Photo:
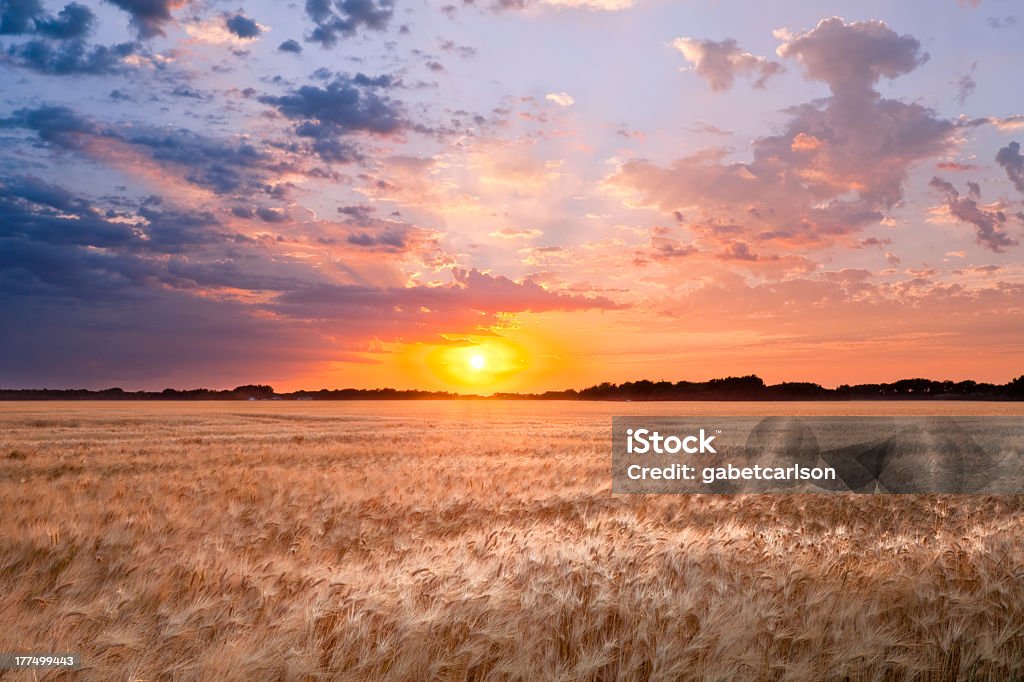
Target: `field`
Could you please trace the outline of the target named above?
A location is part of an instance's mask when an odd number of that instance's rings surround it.
[[[1024,414],[1022,406],[973,403],[742,404],[414,403],[13,403],[0,406],[0,652],[68,651],[82,654],[80,672],[0,673],[3,679],[187,680],[770,679],[1024,679],[1024,505],[1019,497],[824,496],[612,496],[609,469],[610,417],[615,414],[825,414],[842,408],[844,414]]]

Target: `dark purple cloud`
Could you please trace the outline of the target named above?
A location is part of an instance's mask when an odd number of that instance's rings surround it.
[[[252,39],[256,38],[261,34],[262,30],[257,22],[241,13],[238,13],[226,19],[225,24],[227,29],[236,36],[243,39]]]
[[[83,5],[72,2],[63,8],[56,17],[47,17],[40,19],[36,19],[36,31],[45,37],[61,40],[80,39],[86,37],[92,30],[95,23],[95,16],[89,8]]]
[[[185,0],[105,0],[127,12],[131,15],[131,22],[141,38],[151,38],[157,36],[164,35],[163,25],[173,20],[171,10],[185,4]]]
[[[393,4],[391,0],[337,0],[333,3],[328,0],[306,0],[305,7],[307,13],[317,26],[308,37],[307,41],[320,43],[324,47],[333,47],[339,39],[353,36],[362,28],[377,31],[385,30],[393,15]]]
[[[69,3],[55,16],[48,14],[39,0],[1,0],[0,5],[0,35],[38,34],[50,39],[63,40],[80,39],[86,37],[95,26],[95,14],[87,7],[75,2]]]
[[[160,199],[148,199],[135,209],[133,220],[127,215],[101,211],[86,199],[75,196],[64,188],[50,184],[36,177],[12,178],[0,183],[0,215],[10,237],[45,243],[119,249],[134,253],[182,253],[198,246],[223,242],[228,238],[217,219],[210,212],[163,207]]]
[[[36,177],[23,177],[8,180],[0,184],[0,221],[4,226],[4,233],[7,238],[15,238],[50,244],[79,245],[105,248],[130,245],[138,238],[130,225],[110,221],[98,210],[85,200],[74,196],[64,188],[49,184]]]
[[[1005,231],[1007,217],[1003,211],[982,209],[978,204],[981,195],[979,186],[972,182],[967,183],[969,188],[968,196],[962,197],[952,184],[938,177],[934,177],[930,182],[930,186],[942,192],[945,198],[947,207],[952,217],[975,226],[978,243],[997,253],[1003,252],[1008,247],[1017,245],[1017,241],[1009,237]]]
[[[303,86],[287,95],[277,97],[271,96],[260,97],[260,101],[273,106],[286,117],[295,120],[304,120],[311,130],[315,127],[328,127],[339,133],[359,131],[381,134],[388,134],[400,130],[405,124],[400,103],[359,85],[354,79],[339,77],[324,87],[309,85]]]
[[[124,59],[136,53],[138,47],[133,43],[123,43],[111,46],[89,46],[79,40],[68,41],[54,46],[51,42],[40,40],[33,40],[20,44],[10,46],[6,52],[6,59],[17,66],[43,74],[56,76],[85,75],[103,76],[125,71]]]
[[[121,144],[181,174],[188,182],[222,194],[243,193],[250,195],[254,193],[271,194],[277,190],[273,184],[282,172],[297,172],[296,168],[280,160],[268,149],[256,145],[244,139],[226,141],[209,137],[181,128],[156,128],[144,125],[106,124],[82,116],[63,106],[43,106],[35,109],[18,109],[8,118],[0,120],[0,128],[23,128],[35,131],[40,139],[62,149],[80,152],[94,158],[101,158],[110,142]]]
[[[406,120],[402,103],[376,91],[395,86],[395,81],[389,76],[369,77],[358,73],[355,77],[337,76],[324,86],[304,85],[284,96],[262,96],[259,101],[274,107],[287,118],[298,122],[294,130],[298,136],[312,140],[312,148],[324,161],[346,163],[359,159],[359,152],[353,144],[340,138],[356,133],[383,135],[395,134],[413,126]]]
[[[39,0],[4,0],[0,5],[0,34],[11,35],[30,33],[35,29],[35,19],[42,16],[44,12],[42,4]]]
[[[9,64],[44,74],[57,76],[76,75],[106,75],[124,70],[123,60],[138,49],[133,43],[125,43],[108,46],[90,46],[85,40],[95,27],[96,18],[92,10],[84,5],[74,2],[67,4],[55,16],[46,12],[38,2],[24,0],[9,0],[0,3],[0,33],[29,35],[33,38],[27,42],[8,45],[2,59]]]
[[[996,157],[996,161],[1005,171],[1008,177],[1018,191],[1024,193],[1024,156],[1021,155],[1019,142],[1013,141],[1006,146],[998,150]]]
[[[287,213],[281,210],[267,207],[260,207],[255,211],[255,215],[260,218],[263,222],[270,223],[284,223],[290,221]]]

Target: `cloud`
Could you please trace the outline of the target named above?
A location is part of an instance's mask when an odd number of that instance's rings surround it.
[[[22,44],[9,46],[5,57],[15,65],[43,74],[56,76],[79,75],[107,75],[121,72],[128,68],[124,60],[136,54],[137,45],[133,43],[123,43],[111,46],[95,46],[90,49],[84,42],[77,40],[68,41],[55,48],[50,42],[39,40],[31,40]]]
[[[345,233],[344,242],[348,245],[358,248],[360,253],[372,252],[378,254],[398,255],[407,258],[412,258],[423,264],[436,270],[454,265],[454,260],[441,247],[442,233],[406,222],[396,217],[396,213],[386,219],[375,218],[375,208],[366,205],[338,206],[338,215],[345,217],[342,224]],[[317,238],[322,243],[337,243],[333,237],[323,235]]]
[[[440,236],[438,232],[395,220],[374,220],[365,223],[346,237],[345,242],[349,245],[357,247],[364,252],[369,251],[378,253],[395,254],[414,258],[435,269],[453,265],[452,259],[445,254],[440,246]]]
[[[393,250],[404,251],[406,247],[405,236],[398,232],[385,232],[375,235],[364,232],[351,235],[347,238],[348,243],[359,246],[366,247],[380,247],[386,250]]]
[[[784,41],[776,50],[780,57],[796,59],[804,68],[808,78],[828,83],[835,93],[855,94],[871,91],[874,84],[882,77],[891,79],[908,73],[928,60],[928,55],[920,51],[920,43],[913,36],[896,34],[883,21],[863,21],[848,23],[837,16],[820,21],[814,29],[799,35],[792,35],[785,31],[775,32]]]
[[[147,271],[133,272],[128,262],[116,267],[112,258],[92,257],[82,251],[60,250],[41,251],[18,248],[17,256],[35,272],[44,270],[61,278],[53,283],[37,279],[0,252],[0,324],[7,330],[0,338],[0,372],[7,386],[104,387],[115,385],[152,387],[177,386],[220,388],[250,381],[256,366],[261,376],[297,373],[312,360],[340,356],[335,349],[317,349],[302,324],[284,325],[252,315],[251,306],[234,301],[196,296],[189,290],[147,286],[145,277],[136,281],[128,280]],[[71,299],[64,297],[77,291],[84,294]],[[214,270],[227,270],[226,263]]]
[[[366,222],[372,220],[376,209],[370,205],[359,204],[361,205],[343,206],[339,206],[336,211],[341,215],[345,216],[350,220],[361,222]]]
[[[140,38],[149,38],[165,35],[163,25],[173,20],[171,11],[185,5],[187,0],[105,0],[127,12],[131,15],[131,22]]]
[[[510,227],[506,227],[489,233],[489,236],[500,239],[507,240],[515,240],[520,239],[527,240],[542,236],[544,232],[534,229],[518,229]]]
[[[685,37],[674,40],[673,45],[692,66],[692,70],[706,79],[713,90],[723,91],[731,88],[737,76],[757,77],[753,86],[763,88],[768,78],[783,71],[782,64],[742,51],[734,39],[728,39],[719,42]]]
[[[597,11],[619,11],[631,8],[634,4],[634,0],[542,0],[544,4],[556,7],[560,7],[576,9],[583,9]]]
[[[970,266],[962,268],[953,269],[953,274],[960,275],[971,275],[990,276],[1004,269],[1003,266],[995,265],[986,265],[982,266]]]
[[[151,160],[166,170],[175,173],[191,184],[208,189],[219,194],[243,193],[247,195],[274,192],[272,186],[283,172],[299,172],[298,168],[283,162],[268,150],[259,148],[244,138],[224,141],[208,137],[181,128],[158,128],[140,124],[107,125],[79,115],[65,106],[43,106],[35,109],[18,109],[10,117],[0,120],[0,128],[22,128],[35,131],[40,139],[60,149],[78,152],[92,159],[115,159],[124,164],[126,156],[135,155]]]
[[[1019,312],[1024,304],[1024,285],[1012,282],[939,282],[930,274],[897,281],[882,279],[865,270],[848,268],[778,281],[749,281],[728,272],[699,282],[684,292],[669,293],[657,304],[667,319],[681,320],[680,327],[696,316],[706,321],[701,330],[713,335],[714,345],[707,353],[708,361],[730,353],[737,361],[767,343],[779,354],[791,354],[795,361],[824,353],[837,364],[836,380],[845,380],[850,368],[869,355],[889,365],[885,372],[902,373],[908,361],[918,362],[929,355],[937,367],[948,366],[950,353],[960,349],[1006,346],[1024,333],[1024,317]],[[757,362],[771,362],[771,358],[761,356]]]
[[[572,96],[564,92],[558,92],[556,93],[549,93],[545,95],[545,99],[554,103],[562,107],[569,107],[573,105],[575,100]]]
[[[969,163],[965,163],[954,161],[944,161],[936,164],[936,167],[941,170],[955,171],[957,172],[974,171],[979,169],[979,166]]]
[[[313,150],[328,162],[351,162],[359,157],[356,147],[337,138],[357,133],[365,133],[377,135],[393,135],[413,126],[405,118],[401,103],[376,91],[394,86],[395,82],[388,76],[373,78],[358,73],[354,78],[338,76],[325,86],[305,85],[286,95],[261,97],[260,101],[274,107],[286,118],[297,121],[295,131],[298,136],[313,139]]]
[[[445,40],[440,43],[441,50],[447,52],[454,52],[464,59],[470,59],[476,56],[478,52],[476,48],[470,46],[458,45],[453,40]]]
[[[367,88],[360,87],[355,80],[340,76],[324,87],[309,85],[303,86],[284,96],[265,96],[260,98],[261,102],[274,106],[281,114],[290,119],[303,121],[302,125],[310,131],[314,129],[327,129],[340,134],[359,131],[381,134],[394,133],[405,126],[400,104]]]
[[[1004,17],[992,17],[988,18],[987,22],[990,27],[996,29],[1008,29],[1016,27],[1018,22],[1016,16],[1012,15],[1009,15]]]
[[[470,332],[488,316],[471,308],[489,297],[469,276],[467,286],[452,284],[450,293],[436,304],[445,314],[426,318],[418,308],[403,308],[404,290],[370,285],[339,285],[326,280],[322,271],[274,246],[234,235],[210,213],[193,207],[183,210],[154,197],[126,210],[101,209],[90,200],[35,177],[21,177],[0,182],[0,301],[0,323],[9,331],[0,338],[0,369],[8,380],[67,382],[139,374],[153,380],[153,370],[210,372],[219,377],[217,360],[242,333],[255,348],[241,350],[250,357],[236,368],[247,372],[259,358],[269,363],[287,347],[304,358],[326,360],[341,346],[365,344],[371,340],[413,334],[426,338],[439,332],[434,320],[453,331]],[[302,316],[308,308],[289,303],[285,291],[314,291],[332,287],[370,302],[365,306],[356,299],[317,312],[321,317],[313,323]],[[607,301],[587,302],[516,286],[524,301],[536,307],[603,307]],[[336,339],[333,350],[324,346],[323,335]],[[357,260],[350,257],[343,266],[353,273]],[[238,291],[255,292],[260,296],[239,298]],[[346,317],[354,311],[363,314],[365,321]],[[374,301],[396,304],[374,309]],[[286,318],[266,314],[276,310]]]
[[[95,16],[89,8],[83,5],[72,2],[65,6],[56,17],[37,18],[35,22],[36,32],[46,37],[59,40],[67,40],[85,38],[92,30],[95,23]]]
[[[1003,167],[1008,177],[1018,191],[1024,193],[1024,157],[1020,152],[1020,144],[1014,140],[1005,147],[999,149],[995,158],[998,164]]]
[[[794,137],[790,146],[790,149],[795,152],[813,152],[822,148],[823,142],[809,133],[801,132]]]
[[[202,240],[203,233],[217,240],[227,238],[206,216],[165,207],[157,202],[144,207],[146,217],[136,225],[104,221],[121,233],[88,235],[75,225],[83,219],[55,214],[72,209],[84,215],[101,213],[63,189],[27,179],[19,188],[0,187],[0,217],[15,228],[0,233],[0,322],[10,332],[0,336],[0,367],[8,381],[96,381],[129,375],[154,380],[154,368],[171,373],[190,371],[207,381],[223,378],[225,357],[241,335],[247,340],[238,351],[243,357],[231,371],[252,372],[252,366],[271,367],[284,355],[301,364],[339,359],[339,350],[365,347],[373,340],[431,340],[441,332],[470,333],[497,321],[501,312],[608,309],[622,307],[604,297],[549,291],[529,280],[519,282],[474,270],[456,269],[449,283],[439,286],[378,286],[327,281],[319,270],[289,258],[286,253],[238,243],[217,253],[208,251],[222,242]],[[26,225],[43,217],[64,222],[47,231],[47,239],[29,236]],[[382,235],[372,245],[352,245],[366,253],[409,247]],[[238,290],[262,293],[253,299],[235,297]],[[26,217],[9,223],[19,208]],[[149,245],[157,239],[158,253]],[[191,248],[176,248],[189,241]]]
[[[221,227],[220,223],[211,212],[191,209],[182,210],[161,206],[162,202],[149,201],[139,208],[138,214],[144,220],[140,228],[145,237],[147,249],[161,253],[174,254],[188,253],[199,246],[224,242],[227,238]]]
[[[302,46],[298,42],[293,39],[287,39],[278,46],[278,51],[298,54],[302,52]]]
[[[930,182],[930,186],[941,191],[944,195],[949,213],[958,220],[972,224],[976,229],[978,243],[997,253],[1003,252],[1007,247],[1016,245],[1018,242],[1007,235],[1004,229],[1008,218],[1001,210],[987,210],[980,207],[977,202],[980,198],[980,187],[974,183],[969,183],[969,196],[962,197],[952,184],[938,177],[934,177]]]
[[[35,19],[43,15],[44,11],[40,0],[5,0],[0,6],[0,34],[7,35],[14,35],[32,32],[35,28]]]
[[[694,216],[689,228],[709,240],[725,246],[734,241],[785,246],[824,244],[878,222],[901,200],[909,169],[918,161],[951,151],[958,126],[920,105],[882,97],[872,86],[879,78],[899,76],[923,61],[916,39],[897,35],[880,22],[846,23],[829,18],[804,35],[787,35],[779,54],[801,61],[808,78],[828,82],[833,95],[787,109],[789,117],[780,134],[754,139],[751,161],[725,162],[726,151],[712,148],[678,160],[666,169],[645,160],[626,161],[609,180],[611,186],[633,192],[642,204]]]
[[[490,6],[492,10],[497,12],[506,11],[521,11],[536,6],[544,6],[557,9],[572,10],[605,11],[621,11],[631,8],[634,4],[634,0],[494,0]],[[453,13],[455,8],[449,5]]]
[[[1020,130],[1024,130],[1024,115],[1016,115],[1000,118],[995,117],[982,119],[982,122],[988,123],[993,125],[1001,132],[1014,132]]]
[[[623,308],[606,297],[552,292],[530,280],[517,282],[503,276],[487,274],[475,269],[457,269],[453,270],[453,282],[443,286],[417,286],[401,288],[376,288],[354,285],[317,285],[282,293],[273,307],[279,313],[301,318],[321,316],[327,314],[336,317],[360,317],[379,318],[396,309],[409,312],[427,310],[437,313],[458,313],[461,319],[469,320],[474,315],[494,316],[498,313],[568,311]],[[479,318],[480,325],[487,321]]]
[[[40,3],[30,0],[8,0],[0,4],[0,34],[26,34],[40,37],[23,43],[10,45],[3,56],[9,64],[48,75],[103,75],[117,72],[125,68],[124,60],[136,52],[136,46],[132,43],[91,47],[83,40],[92,32],[97,18],[89,7],[73,2],[68,4],[55,15],[46,13]],[[57,47],[50,41],[58,41]]]
[[[240,38],[245,39],[253,39],[258,37],[261,33],[263,29],[257,22],[241,13],[228,17],[225,21],[225,25],[228,31]]]
[[[280,209],[265,207],[260,207],[254,212],[263,222],[270,223],[284,223],[289,221],[288,213]]]
[[[18,238],[50,244],[90,246],[104,248],[134,244],[138,236],[130,225],[108,220],[88,202],[74,196],[64,188],[52,185],[36,177],[29,176],[9,179],[0,184],[0,220],[5,226],[4,234],[9,238]]]
[[[41,140],[66,149],[81,149],[83,138],[95,134],[96,128],[90,120],[80,116],[67,107],[45,105],[34,109],[21,109],[14,112],[10,117],[0,120],[0,127],[11,128],[21,127],[35,131]]]
[[[971,65],[970,72],[961,76],[957,84],[957,94],[956,98],[958,103],[963,106],[968,98],[976,90],[977,84],[973,76],[977,66],[976,62]]]
[[[198,246],[224,242],[228,237],[218,220],[209,212],[194,210],[180,210],[163,206],[161,200],[152,198],[143,202],[131,213],[112,215],[95,207],[87,200],[76,196],[64,188],[31,176],[10,179],[0,183],[0,213],[7,228],[7,237],[56,246],[90,247],[113,250],[132,255],[183,253]]]
[[[308,16],[318,25],[306,39],[311,42],[318,42],[324,47],[333,47],[340,37],[351,37],[361,28],[377,31],[385,30],[393,15],[393,3],[389,0],[337,0],[332,7],[330,0],[306,0],[305,7]]]
[[[634,256],[633,264],[641,266],[647,265],[651,261],[662,262],[671,261],[698,253],[698,249],[693,244],[685,244],[674,237],[672,229],[662,226],[651,228],[648,248],[637,250]]]

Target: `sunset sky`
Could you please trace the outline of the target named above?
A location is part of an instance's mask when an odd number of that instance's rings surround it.
[[[650,0],[309,0],[305,3],[148,0],[62,3],[0,0],[0,387],[224,388],[253,381],[283,389],[387,386],[479,392],[579,388],[603,381],[703,379],[756,372],[767,381],[815,381],[827,386],[913,377],[1006,381],[1024,372],[1024,92],[1024,8],[1011,0],[824,1]]]

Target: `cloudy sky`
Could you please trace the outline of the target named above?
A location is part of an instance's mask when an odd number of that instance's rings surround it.
[[[804,380],[831,385],[919,376],[1004,382],[1024,372],[1024,96],[1020,87],[1024,14],[1012,0],[822,1],[644,0],[309,0],[305,2],[122,0],[62,2],[0,0],[0,386],[183,388],[267,381],[280,389],[356,386],[472,390],[544,390],[642,378],[676,380],[756,373],[769,381]]]

